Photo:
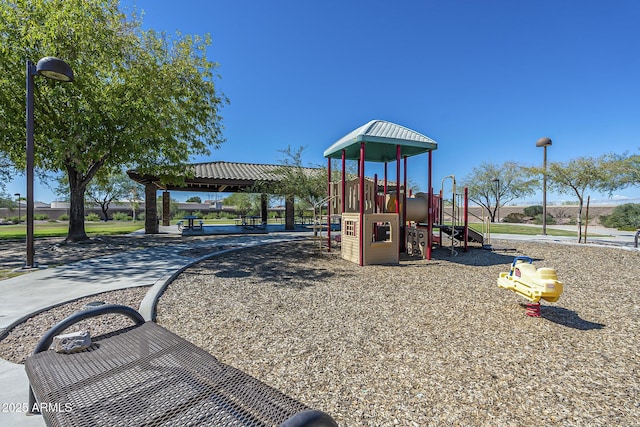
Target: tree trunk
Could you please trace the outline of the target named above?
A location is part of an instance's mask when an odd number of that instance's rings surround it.
[[[85,230],[84,199],[86,186],[84,186],[76,179],[72,176],[69,177],[70,191],[69,229],[66,241],[75,242],[86,240],[88,239]]]
[[[579,201],[579,205],[577,217],[578,233],[578,243],[582,243],[582,214],[583,202],[581,198]]]
[[[108,222],[108,205],[107,207],[104,203],[103,205],[102,203],[101,208],[104,218],[105,223],[107,220]]]
[[[294,203],[294,196],[290,195],[285,198],[285,230],[295,230]]]

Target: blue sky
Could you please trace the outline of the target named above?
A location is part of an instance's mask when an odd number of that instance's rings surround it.
[[[549,161],[564,161],[581,156],[595,156],[611,152],[640,152],[640,56],[637,49],[640,38],[640,2],[633,0],[593,1],[429,0],[366,1],[236,0],[126,0],[121,6],[135,5],[144,12],[144,26],[173,35],[177,30],[185,34],[211,34],[213,41],[207,56],[220,64],[218,86],[232,102],[223,109],[226,142],[209,157],[192,160],[279,163],[282,148],[305,146],[305,163],[326,165],[322,152],[343,135],[373,119],[388,120],[425,134],[438,142],[438,150],[434,152],[434,186],[438,189],[442,178],[453,173],[460,182],[482,161],[500,164],[511,159],[527,165],[542,163],[542,149],[534,147],[537,139],[547,135],[554,141],[548,152]],[[427,185],[427,155],[409,158],[408,176],[424,191]],[[617,192],[615,199],[628,197],[640,203],[640,187]],[[51,201],[54,197],[38,185],[36,200]],[[8,187],[12,194],[25,186],[17,181]],[[191,194],[173,192],[172,196],[182,201]],[[569,196],[549,195],[549,200],[576,199]],[[605,200],[607,195],[592,195]]]

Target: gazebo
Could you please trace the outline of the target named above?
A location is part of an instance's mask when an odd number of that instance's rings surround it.
[[[128,177],[145,186],[145,234],[155,234],[159,232],[157,212],[156,196],[157,190],[163,190],[163,216],[163,225],[169,225],[170,191],[211,192],[235,192],[250,191],[258,183],[266,184],[266,192],[270,184],[274,185],[284,178],[281,171],[292,166],[217,161],[191,164],[179,184],[165,183],[160,176],[139,173],[136,169],[127,171]],[[292,197],[285,197],[285,207],[286,229],[294,229],[294,209]],[[267,219],[267,207],[266,194],[263,194],[261,202],[261,216],[264,223]],[[309,173],[316,173],[323,169],[303,167],[303,170]]]
[[[429,226],[425,258],[431,259],[432,211],[432,153],[437,147],[437,143],[428,137],[405,127],[384,120],[372,120],[344,136],[324,151],[324,157],[328,159],[328,177],[329,214],[340,214],[342,218],[342,256],[362,265],[369,264],[398,262],[401,243],[404,239],[406,221],[413,219],[407,217],[407,158],[419,154],[428,153],[428,195],[425,195],[427,208],[422,210]],[[365,161],[384,162],[384,181],[383,194],[379,194],[376,175],[372,186],[365,178]],[[396,196],[387,198],[387,163],[396,161]],[[348,188],[346,177],[346,160],[358,160],[358,180],[348,185],[352,187],[357,185],[357,191],[353,188]],[[339,188],[331,182],[331,159],[340,159],[342,163],[342,174]],[[401,163],[405,175],[401,178]]]

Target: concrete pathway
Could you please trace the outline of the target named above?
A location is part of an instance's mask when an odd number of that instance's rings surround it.
[[[221,237],[214,239],[124,252],[119,254],[90,259],[54,268],[37,270],[0,282],[0,334],[33,315],[61,303],[107,291],[147,285],[152,285],[141,305],[140,312],[148,320],[152,320],[155,297],[173,277],[189,266],[203,259],[220,254],[220,252],[198,258],[184,256],[183,252],[188,249],[222,247],[244,248],[271,243],[294,240],[309,235],[297,232],[262,235],[248,235]],[[26,416],[28,403],[28,381],[23,364],[16,364],[0,359],[0,426],[45,426],[41,416]]]

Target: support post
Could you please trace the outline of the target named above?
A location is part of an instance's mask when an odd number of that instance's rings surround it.
[[[344,148],[342,151],[342,163],[341,168],[342,166],[341,175],[341,214],[345,212],[346,200],[346,196],[345,191],[346,193],[346,156]]]
[[[158,234],[159,232],[157,213],[157,205],[156,194],[157,188],[154,183],[149,182],[145,184],[145,234]]]
[[[402,221],[400,225],[400,234],[401,238],[399,244],[399,251],[404,252],[406,248],[406,234],[407,218],[406,214],[407,210],[407,194],[408,190],[407,183],[407,159],[406,155],[403,159],[403,185],[404,189],[403,193],[402,216]]]
[[[170,192],[166,191],[163,191],[162,196],[162,225],[165,226],[169,226],[170,224]]]
[[[426,259],[430,260],[432,255],[433,233],[433,199],[432,174],[432,153],[431,149],[428,153],[428,216],[427,220],[428,222],[428,226],[427,247],[425,251],[425,255]]]
[[[469,217],[468,212],[468,187],[465,187],[464,190],[464,202],[463,200],[464,206],[464,251],[467,252],[468,250],[468,221]]]
[[[331,166],[331,159],[329,156],[328,160],[327,171],[328,178],[327,189],[328,196],[327,201],[327,227],[328,225],[327,234],[327,238],[328,252],[331,252],[331,205],[332,201],[331,194],[331,173],[332,175]],[[323,208],[321,204],[320,209],[320,222],[322,222],[322,210]]]
[[[364,218],[364,211],[365,205],[364,201],[365,185],[364,173],[365,161],[365,147],[364,142],[361,142],[360,148],[359,171],[359,240],[359,265],[362,266],[364,265],[363,254],[364,246],[363,242],[364,224],[363,226]]]

